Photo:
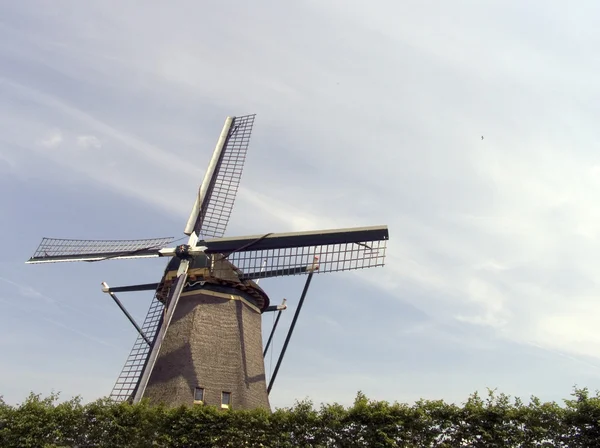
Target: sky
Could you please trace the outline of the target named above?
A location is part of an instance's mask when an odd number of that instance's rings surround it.
[[[100,263],[24,265],[43,237],[105,239],[180,237],[226,115],[258,114],[240,188],[227,236],[386,224],[391,234],[384,268],[316,275],[270,398],[275,408],[308,398],[315,403],[351,404],[359,390],[372,399],[411,403],[421,398],[463,403],[471,393],[492,388],[512,396],[557,401],[568,398],[574,387],[600,388],[600,281],[595,269],[600,263],[600,129],[598,2],[581,0],[575,7],[559,1],[354,1],[154,2],[105,0],[40,2],[0,0],[0,329],[0,393],[8,403],[20,403],[30,391],[92,400],[108,395],[136,337],[136,331],[100,287],[102,280],[114,286],[158,281],[165,260],[116,260]],[[289,300],[265,368],[271,374],[305,280],[302,276],[260,281],[274,303]],[[119,296],[137,320],[142,321],[151,298],[147,292]],[[263,334],[269,335],[274,315],[263,316]]]

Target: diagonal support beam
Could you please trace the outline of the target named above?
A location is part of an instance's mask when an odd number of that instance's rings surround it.
[[[283,346],[275,368],[270,380],[267,390],[268,395],[272,388],[288,346],[290,340],[305,299],[306,295],[312,279],[314,271],[318,269],[318,257],[315,257],[313,264],[308,271],[310,271],[304,287],[296,310]]]
[[[151,341],[149,339],[142,330],[114,293],[110,289],[106,282],[102,282],[103,293],[104,292],[108,293],[115,302],[130,321],[140,335],[148,345],[151,345]]]

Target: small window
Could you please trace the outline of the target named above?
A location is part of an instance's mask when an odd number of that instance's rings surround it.
[[[194,393],[194,403],[197,403],[202,404],[204,401],[204,388],[198,387],[196,387]]]
[[[224,392],[226,391],[222,392],[221,408],[223,408],[227,409],[231,408],[231,392]]]

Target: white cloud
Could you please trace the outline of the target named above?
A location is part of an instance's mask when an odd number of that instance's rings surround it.
[[[76,140],[77,144],[80,148],[87,149],[100,149],[102,146],[101,141],[96,137],[92,135],[79,135]]]
[[[45,137],[39,140],[40,145],[46,148],[56,148],[62,144],[63,140],[63,136],[62,132],[58,129],[54,129],[48,133]]]

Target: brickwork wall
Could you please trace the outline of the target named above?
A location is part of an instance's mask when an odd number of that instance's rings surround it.
[[[231,299],[231,295],[244,298],[244,293],[231,288],[212,288],[207,285],[204,289],[183,293],[162,346],[144,396],[156,403],[161,402],[170,406],[193,405],[195,387],[203,387],[205,391],[205,404],[221,406],[221,391],[231,392],[233,408],[250,409],[259,407],[270,409],[265,380],[260,312],[241,300]]]

